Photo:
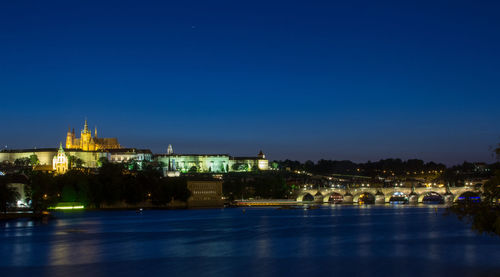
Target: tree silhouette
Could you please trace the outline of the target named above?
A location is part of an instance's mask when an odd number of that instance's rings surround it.
[[[479,202],[466,198],[465,200],[456,203],[448,209],[449,212],[457,215],[462,220],[471,224],[472,229],[480,233],[484,233],[500,235],[500,206],[499,208],[500,200],[500,169],[497,169],[494,176],[484,184],[481,202]],[[499,147],[494,150],[497,155],[497,159],[500,159],[500,144]]]
[[[8,186],[8,180],[7,176],[0,176],[0,202],[1,208],[4,213],[6,213],[9,205],[14,205],[19,198],[20,196],[16,189]]]

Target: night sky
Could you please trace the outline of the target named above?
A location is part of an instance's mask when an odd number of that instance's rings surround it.
[[[490,151],[500,140],[500,1],[341,1],[233,1],[0,1],[0,144],[9,148],[56,147],[64,141],[69,124],[79,132],[86,116],[91,127],[97,125],[100,137],[117,137],[123,146],[152,149],[154,153],[164,153],[169,142],[177,153],[229,153],[235,155],[256,155],[261,148],[270,159],[347,159],[355,161],[378,160],[382,158],[417,158],[453,164],[469,161],[494,161]]]

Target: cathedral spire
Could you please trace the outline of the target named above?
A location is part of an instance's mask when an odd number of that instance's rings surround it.
[[[87,119],[85,119],[84,130],[84,132],[88,132],[88,128]]]
[[[95,125],[95,130],[94,137],[97,138],[97,128]]]

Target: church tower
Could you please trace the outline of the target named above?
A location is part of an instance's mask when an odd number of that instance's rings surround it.
[[[58,174],[64,174],[68,169],[68,158],[64,151],[62,147],[62,143],[60,143],[60,146],[57,155],[56,154],[53,158],[53,170]]]
[[[66,149],[71,149],[73,146],[74,133],[72,133],[70,128],[69,128],[67,133],[66,144]]]
[[[84,128],[81,132],[81,140],[80,138],[81,149],[85,151],[89,151],[91,139],[91,133],[89,129],[88,128],[87,120],[85,120]]]
[[[74,127],[72,130],[68,129],[66,140],[66,149],[80,149],[84,151],[93,151],[111,149],[120,149],[121,147],[116,138],[98,138],[97,127],[94,128],[94,137],[92,137],[92,132],[89,128],[88,123],[86,118],[85,120],[84,127],[81,131],[81,134],[79,138],[76,137]]]

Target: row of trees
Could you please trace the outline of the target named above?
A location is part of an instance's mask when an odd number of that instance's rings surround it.
[[[28,157],[23,158],[19,158],[14,161],[14,165],[26,167],[31,166],[31,167],[40,164],[40,162],[37,155],[35,154],[33,154]]]
[[[321,159],[315,163],[309,160],[303,163],[291,160],[277,161],[273,162],[272,165],[280,169],[289,169],[293,171],[306,171],[315,174],[342,174],[351,175],[362,174],[366,176],[390,175],[392,173],[400,175],[405,174],[408,172],[416,172],[441,171],[446,169],[445,165],[432,162],[425,163],[423,160],[415,159],[404,161],[400,159],[385,159],[375,162],[357,163],[346,160],[339,161],[335,160],[327,160]]]
[[[286,184],[286,180],[282,175],[271,172],[263,173],[258,174],[238,173],[229,173],[224,177],[223,190],[223,194],[231,200],[243,198],[271,198],[280,199],[287,198],[287,194],[289,190]]]
[[[491,179],[484,184],[481,202],[471,201],[463,201],[456,203],[447,210],[450,212],[457,215],[462,220],[471,224],[472,229],[480,233],[483,233],[500,235],[500,168],[498,166],[494,168],[494,174]],[[499,146],[495,151],[498,160],[500,160],[500,143]]]
[[[20,196],[17,190],[16,189],[9,186],[8,185],[11,181],[9,177],[10,176],[0,176],[0,208],[3,213],[6,213],[9,206],[12,205],[16,204],[16,202],[19,198]]]
[[[111,205],[123,202],[133,205],[150,200],[153,205],[162,206],[173,200],[186,201],[190,195],[185,178],[162,178],[161,172],[153,168],[146,168],[140,171],[131,171],[125,168],[123,164],[105,163],[99,168],[97,173],[79,170],[71,170],[62,175],[53,175],[48,173],[33,171],[30,177],[30,192],[33,210],[42,210],[59,202],[80,202],[87,206],[98,208],[104,204]]]

